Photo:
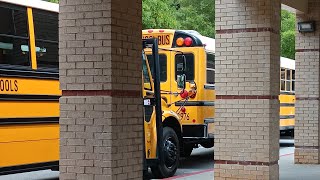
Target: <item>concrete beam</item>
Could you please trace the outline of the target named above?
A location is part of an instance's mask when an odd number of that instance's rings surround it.
[[[282,0],[281,3],[296,9],[298,14],[304,13],[308,13],[308,0]]]

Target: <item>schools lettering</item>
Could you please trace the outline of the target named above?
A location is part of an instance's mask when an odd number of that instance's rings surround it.
[[[153,38],[153,36],[143,36],[143,39],[146,39]]]
[[[16,80],[6,80],[0,79],[0,91],[1,91],[10,92],[8,91],[14,92],[12,91],[17,92],[18,90],[18,81]]]

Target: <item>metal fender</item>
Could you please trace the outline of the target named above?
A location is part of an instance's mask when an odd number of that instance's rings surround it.
[[[168,118],[171,117],[177,120],[178,120],[178,121],[181,127],[181,120],[182,120],[180,116],[175,112],[170,110],[163,110],[162,117],[162,121],[163,121]]]

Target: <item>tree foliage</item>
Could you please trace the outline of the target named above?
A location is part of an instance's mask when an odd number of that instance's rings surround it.
[[[142,0],[142,13],[143,29],[154,29],[159,28],[166,29],[182,29],[195,30],[202,34],[202,35],[214,38],[215,34],[215,0]],[[281,10],[281,56],[293,59],[295,58],[295,26],[296,22],[295,15],[285,10]],[[57,3],[60,1],[58,0],[45,0],[47,1]]]
[[[169,28],[174,28],[178,27],[178,21],[177,21],[175,13],[176,9],[172,6],[171,5],[171,0],[142,0],[143,9],[142,11],[143,29],[149,29],[164,28],[162,29]]]
[[[198,31],[202,35],[214,38],[215,36],[215,1],[213,0],[199,0],[201,1],[193,0],[181,0],[180,3],[181,9],[177,11],[177,18],[180,23],[179,29],[185,29],[194,30]]]
[[[215,33],[214,27],[215,17],[215,13],[214,8],[215,2],[212,0],[202,0],[198,1],[192,0],[143,0],[143,29],[159,28],[182,29],[195,30],[206,36],[214,37]]]
[[[295,31],[286,31],[281,34],[281,56],[283,57],[292,58],[290,59],[295,59]]]
[[[293,59],[295,59],[295,29],[296,19],[294,14],[289,12],[285,10],[282,10],[281,13],[281,56]]]
[[[59,3],[59,0],[46,0],[46,1],[55,3]]]

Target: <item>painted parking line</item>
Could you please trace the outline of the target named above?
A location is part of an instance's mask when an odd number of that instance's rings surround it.
[[[281,157],[293,155],[295,154],[293,153],[290,153],[281,155],[279,156]]]
[[[204,170],[198,171],[191,173],[184,174],[182,175],[175,176],[173,177],[167,178],[164,180],[170,180],[177,179],[181,178],[188,177],[201,174],[205,173],[212,172],[215,170],[213,169],[208,169]],[[280,155],[279,157],[282,157],[294,155],[293,151],[292,153],[288,153]]]

